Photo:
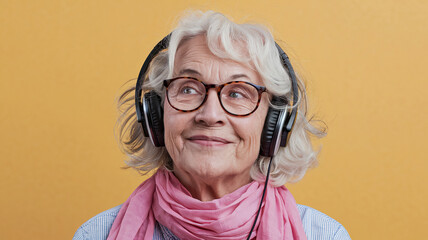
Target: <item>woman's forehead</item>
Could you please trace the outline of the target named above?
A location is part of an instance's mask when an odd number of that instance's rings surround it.
[[[248,78],[248,81],[258,84],[262,83],[260,76],[250,64],[219,57],[212,53],[207,44],[206,38],[203,36],[197,36],[183,42],[178,48],[176,53],[174,65],[174,75],[180,75],[178,76],[186,75],[199,78],[212,77],[208,75],[220,74],[223,77],[227,78],[228,81],[234,80],[238,78]]]

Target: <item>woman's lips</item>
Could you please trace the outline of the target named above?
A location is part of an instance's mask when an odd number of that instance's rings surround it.
[[[214,136],[196,135],[188,138],[191,142],[196,143],[200,145],[207,146],[219,146],[231,143],[231,142],[223,138],[218,137]]]

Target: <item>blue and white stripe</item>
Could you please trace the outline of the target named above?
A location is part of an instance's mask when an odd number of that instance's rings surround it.
[[[308,240],[347,240],[351,239],[345,228],[338,222],[325,214],[304,205],[297,205],[306,235]],[[74,235],[73,240],[103,240],[107,239],[108,234],[113,223],[120,209],[121,205],[99,214],[89,220],[80,227]],[[153,239],[156,240],[178,240],[169,229],[157,223],[155,229]]]

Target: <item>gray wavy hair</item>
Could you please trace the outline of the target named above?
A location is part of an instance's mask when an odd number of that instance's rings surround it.
[[[160,53],[152,60],[144,81],[143,92],[153,90],[161,96],[163,102],[165,93],[162,84],[163,80],[172,77],[176,50],[182,42],[197,35],[205,35],[209,49],[216,56],[244,63],[253,68],[260,74],[269,93],[278,96],[290,96],[291,82],[289,75],[281,63],[279,54],[275,46],[275,42],[270,32],[263,26],[255,24],[236,24],[223,15],[212,11],[204,12],[196,11],[182,18],[171,36],[168,49]],[[301,179],[309,168],[316,165],[318,152],[313,149],[309,135],[323,137],[326,133],[325,128],[317,127],[312,119],[308,119],[306,115],[307,109],[306,91],[303,83],[298,76],[298,81],[300,100],[292,106],[298,108],[298,115],[288,143],[287,147],[281,147],[273,159],[270,175],[271,185],[279,186],[289,182],[295,182]],[[144,136],[141,124],[137,122],[134,101],[135,85],[126,89],[118,98],[119,117],[116,126],[116,136],[121,148],[128,157],[125,168],[134,168],[143,175],[160,167],[164,167],[173,171],[172,161],[165,147],[154,147],[149,139]],[[264,181],[270,158],[261,156],[255,161],[250,173],[253,180]],[[271,107],[279,107],[270,103]],[[246,50],[243,54],[242,48]]]

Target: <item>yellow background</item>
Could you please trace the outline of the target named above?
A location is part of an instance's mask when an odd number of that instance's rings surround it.
[[[121,85],[126,81],[137,76],[142,63],[151,48],[175,26],[176,18],[186,9],[213,9],[224,13],[239,22],[248,21],[260,22],[269,26],[277,39],[283,40],[295,66],[306,79],[311,104],[309,109],[329,125],[329,135],[320,142],[323,146],[319,167],[310,171],[300,183],[289,186],[297,201],[326,213],[343,224],[353,239],[423,239],[427,225],[427,112],[428,14],[428,1],[418,0],[399,1],[395,0],[263,1],[235,0],[221,1],[112,1],[108,0],[14,1],[1,0],[0,5],[0,154],[1,158],[0,239],[71,239],[76,229],[92,216],[123,202],[143,179],[133,170],[120,170],[125,158],[119,150],[114,139],[113,128],[117,117],[114,100]]]

